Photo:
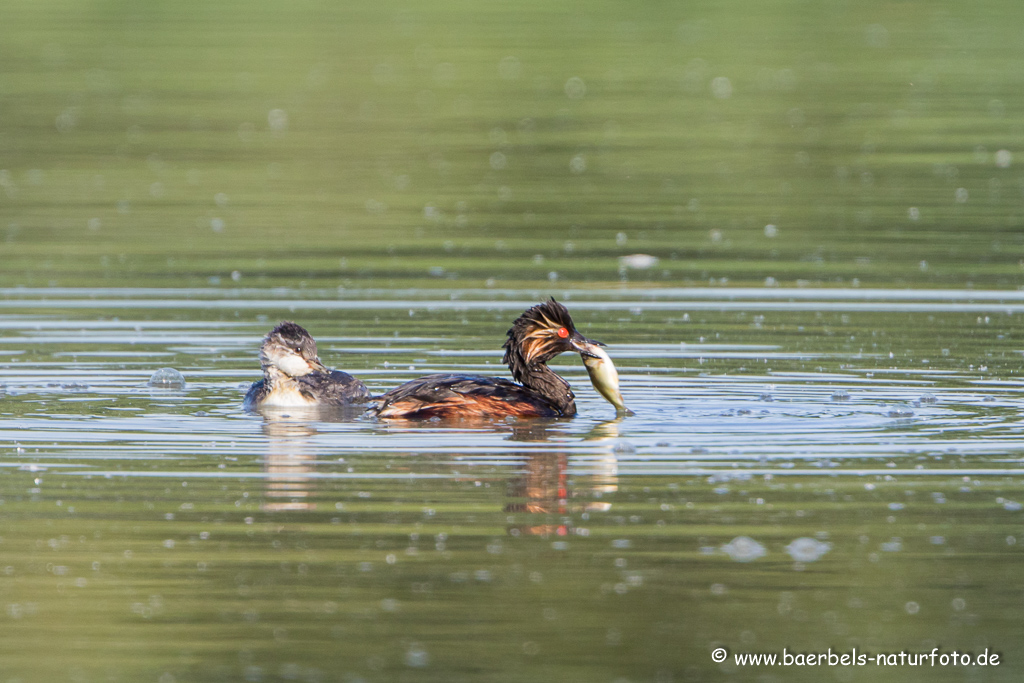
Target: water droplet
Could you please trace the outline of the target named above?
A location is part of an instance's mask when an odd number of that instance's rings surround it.
[[[914,416],[914,411],[909,405],[903,404],[896,404],[898,405],[891,406],[886,413],[888,417],[895,418],[909,418]]]
[[[410,667],[417,668],[421,668],[427,666],[430,660],[430,656],[419,643],[412,643],[409,647],[405,654],[405,664]]]
[[[817,560],[829,551],[832,546],[830,543],[820,541],[816,539],[808,537],[802,537],[796,539],[785,547],[786,552],[796,561],[801,562],[812,562]]]
[[[733,93],[733,87],[729,78],[722,76],[720,76],[713,79],[711,83],[711,90],[714,97],[720,99],[727,99],[731,97]]]
[[[267,116],[268,124],[271,130],[277,133],[281,133],[286,131],[288,127],[288,115],[283,109],[273,109],[269,111]]]
[[[620,265],[627,268],[638,269],[642,270],[651,268],[657,265],[660,260],[654,256],[646,254],[633,254],[620,257],[619,260]]]
[[[522,75],[522,66],[520,60],[514,56],[506,56],[500,60],[498,67],[498,72],[500,77],[505,80],[517,80]]]
[[[882,24],[872,24],[866,27],[865,36],[866,43],[869,47],[878,48],[883,48],[889,45],[889,35],[887,30]]]
[[[501,152],[495,152],[490,155],[489,163],[492,170],[504,170],[507,166],[507,156]]]
[[[733,539],[727,544],[723,545],[720,549],[728,555],[733,560],[739,562],[750,562],[766,555],[767,552],[764,546],[752,538],[745,536],[740,536]]]
[[[584,81],[580,78],[575,76],[568,79],[564,86],[564,90],[567,97],[572,100],[580,100],[586,95],[586,87]]]

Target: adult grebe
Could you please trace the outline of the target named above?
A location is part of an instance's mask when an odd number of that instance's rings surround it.
[[[547,417],[572,416],[576,414],[575,397],[567,382],[545,364],[562,352],[577,351],[585,359],[601,360],[602,371],[590,374],[594,383],[614,381],[615,387],[598,388],[604,396],[616,396],[621,405],[616,373],[604,371],[608,367],[614,368],[610,359],[600,348],[600,343],[587,339],[577,332],[567,309],[553,299],[532,307],[516,320],[508,331],[503,361],[520,385],[501,378],[456,374],[441,374],[426,376],[396,387],[378,398],[379,404],[374,412],[381,418],[443,418],[488,416]]]
[[[344,372],[331,370],[323,365],[318,358],[316,343],[306,330],[293,322],[285,321],[276,326],[263,340],[259,355],[264,375],[263,379],[253,383],[247,393],[243,405],[249,411],[264,407],[339,406],[366,402],[371,396],[363,382]]]

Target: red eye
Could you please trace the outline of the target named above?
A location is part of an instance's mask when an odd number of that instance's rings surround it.
[[[569,336],[569,332],[568,331],[565,327],[562,327],[557,330],[557,335],[561,338],[565,339]]]

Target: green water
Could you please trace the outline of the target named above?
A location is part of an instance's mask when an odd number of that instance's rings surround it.
[[[1023,16],[1014,2],[391,3],[259,2],[4,2],[0,17],[0,683],[48,681],[608,681],[1018,681],[1024,668],[1021,552],[1024,536],[1021,264],[1024,260]],[[526,423],[386,424],[354,415],[247,415],[240,410],[261,337],[278,319],[296,319],[316,336],[323,361],[359,376],[377,393],[432,371],[502,374],[500,346],[509,323],[526,307],[552,294],[567,303],[582,333],[608,343],[635,417],[617,422],[574,357],[555,362],[579,396],[576,419]],[[797,652],[999,652],[999,666],[740,667],[733,654]],[[152,371],[170,365],[186,375],[184,390],[147,387]]]
[[[627,273],[629,282],[762,284],[768,276],[786,285],[800,280],[831,285],[1017,286],[1024,249],[1020,146],[1024,137],[1019,10],[1012,2],[801,3],[795,2],[647,3],[640,7],[611,3],[327,3],[88,3],[6,2],[0,36],[0,166],[0,218],[5,235],[3,285],[202,285],[238,274],[246,285],[423,287],[454,277],[463,287],[531,286],[550,277],[579,286],[620,281],[617,256],[642,251],[663,259],[655,270]]]

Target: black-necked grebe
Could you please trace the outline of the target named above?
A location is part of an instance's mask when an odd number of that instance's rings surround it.
[[[577,331],[566,307],[552,299],[547,302],[531,307],[516,320],[508,331],[503,361],[520,385],[501,378],[456,374],[441,374],[422,377],[395,388],[378,398],[379,405],[374,412],[381,418],[438,418],[515,416],[520,417],[549,417],[572,416],[576,414],[575,397],[568,383],[545,364],[563,352],[575,351],[594,365],[587,367],[596,388],[622,412],[626,411],[618,389],[618,378],[610,359],[597,342],[585,338]]]
[[[284,321],[268,333],[261,346],[259,356],[264,375],[263,379],[252,384],[244,399],[244,409],[249,410],[267,407],[340,406],[366,402],[370,398],[370,393],[363,382],[344,372],[331,370],[323,365],[318,358],[316,343],[306,330],[293,322]]]

